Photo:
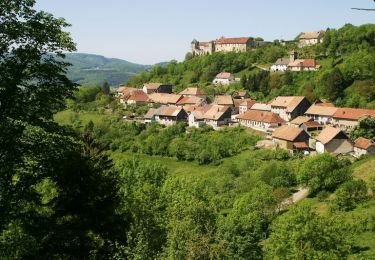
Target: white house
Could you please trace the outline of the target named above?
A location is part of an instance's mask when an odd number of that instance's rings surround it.
[[[317,136],[316,141],[316,151],[319,153],[325,153],[325,152],[337,154],[344,154],[349,153],[353,151],[353,145],[345,133],[338,128],[330,127],[332,126],[328,126]]]
[[[278,114],[278,115],[286,121],[290,121],[299,116],[303,115],[310,106],[311,104],[305,97],[301,96],[278,96],[269,103],[271,107],[271,112]]]
[[[222,72],[218,74],[213,81],[213,84],[216,85],[229,85],[236,82],[236,79],[232,73],[226,72]]]
[[[324,37],[325,32],[323,31],[315,31],[317,32],[313,32],[305,33],[301,34],[299,38],[299,47],[309,46],[310,45],[314,45],[322,42]]]
[[[285,122],[285,121],[276,114],[272,113],[272,112],[253,110],[249,110],[244,113],[239,115],[237,118],[238,122],[242,125],[256,130],[267,132],[272,132],[277,128],[286,123]]]
[[[375,154],[375,142],[371,140],[361,137],[357,139],[356,138],[354,145],[354,152],[353,156],[358,158],[362,156],[363,155],[371,154],[371,155]]]
[[[338,108],[334,107],[323,106],[319,105],[313,105],[305,112],[305,116],[313,119],[313,120],[318,122],[323,125],[331,124],[333,120],[333,116],[336,112]]]
[[[287,71],[289,63],[290,63],[290,58],[281,58],[277,60],[275,64],[271,66],[271,71],[274,72],[278,72],[276,71],[283,72]]]

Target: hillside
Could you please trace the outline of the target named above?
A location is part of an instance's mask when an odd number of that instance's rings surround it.
[[[375,108],[375,69],[375,24],[356,26],[348,24],[339,29],[331,29],[326,32],[323,43],[299,48],[296,43],[283,43],[276,41],[271,44],[240,53],[231,52],[225,53],[218,52],[207,56],[197,56],[187,55],[185,61],[178,63],[174,61],[163,67],[157,65],[147,73],[142,73],[130,79],[128,85],[139,86],[146,82],[160,82],[174,84],[176,93],[188,86],[199,86],[203,88],[210,94],[229,94],[237,89],[245,89],[249,91],[252,97],[260,101],[267,101],[279,95],[303,95],[312,101],[318,98],[328,99],[340,106]],[[287,57],[292,50],[296,50],[299,58],[306,59],[314,58],[321,67],[318,71],[290,72],[283,73],[277,72],[273,73],[263,69],[268,68],[280,58]],[[218,73],[223,71],[230,72],[241,78],[241,83],[234,84],[226,88],[212,87],[211,82]]]
[[[140,72],[145,71],[151,68],[151,65],[144,65],[132,63],[124,60],[111,58],[107,58],[103,56],[90,54],[76,53],[66,54],[66,61],[72,64],[68,72],[68,77],[74,82],[82,85],[86,85],[100,83],[106,81],[115,86],[127,81],[130,77],[135,75]]]

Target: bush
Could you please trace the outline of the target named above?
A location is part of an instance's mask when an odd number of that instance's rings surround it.
[[[347,211],[353,209],[360,203],[366,200],[368,197],[367,193],[368,191],[366,183],[362,180],[354,180],[343,183],[336,192],[336,197],[335,202],[339,209]]]

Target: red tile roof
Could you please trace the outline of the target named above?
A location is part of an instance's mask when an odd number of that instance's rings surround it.
[[[375,110],[366,109],[346,108],[338,108],[336,112],[334,113],[333,118],[338,119],[354,120],[357,121],[361,118],[367,115],[367,116],[371,116],[375,117]]]
[[[333,140],[334,139],[341,133],[341,134],[346,135],[338,128],[336,128],[328,126],[324,129],[323,129],[321,133],[317,136],[316,140],[322,143],[322,144],[326,144]]]
[[[333,116],[339,108],[327,106],[323,106],[315,104],[311,106],[310,107],[305,113],[305,114],[312,115],[330,116]]]
[[[287,112],[291,112],[306,98],[303,96],[279,96],[270,102],[271,107],[272,106],[277,107],[281,107],[286,108]]]
[[[226,72],[222,72],[218,74],[217,74],[215,78],[220,79],[228,79],[234,77],[232,73]]]
[[[193,95],[197,96],[206,95],[205,91],[199,88],[193,87],[189,88],[187,88],[178,94],[183,95],[190,95],[195,96]]]
[[[299,149],[308,149],[309,147],[307,143],[305,142],[294,142],[293,145],[294,148]]]
[[[367,150],[368,149],[373,146],[375,146],[375,142],[371,140],[361,137],[357,139],[356,138],[354,146],[358,148]]]
[[[188,104],[194,105],[198,105],[202,104],[205,100],[205,99],[199,97],[193,96],[186,96],[184,97],[177,102],[177,105],[190,105]]]
[[[228,95],[220,95],[216,96],[213,103],[217,105],[226,105],[233,106],[234,104],[234,102],[232,96]]]
[[[285,121],[276,114],[271,112],[255,110],[249,110],[242,114],[237,117],[237,118],[241,120],[245,120],[261,122],[270,123],[285,123]]]
[[[248,37],[241,37],[239,38],[221,38],[217,40],[216,39],[216,44],[245,44],[250,41],[250,38]]]
[[[128,101],[143,102],[145,102],[149,100],[149,98],[147,94],[146,94],[141,90],[136,90],[138,91],[134,91],[130,97],[129,96]]]

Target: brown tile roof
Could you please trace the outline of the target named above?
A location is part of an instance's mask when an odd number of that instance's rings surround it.
[[[245,44],[250,41],[250,38],[248,37],[232,38],[225,38],[223,37],[221,38],[217,40],[216,39],[216,44]]]
[[[203,113],[202,118],[210,120],[219,120],[230,108],[226,106],[212,105],[207,111]]]
[[[171,116],[176,116],[184,109],[180,107],[162,106],[160,107],[159,107],[155,113],[155,115],[164,116],[168,116],[173,117]]]
[[[312,121],[308,121],[310,122],[305,122],[301,125],[305,125],[308,129],[309,128],[324,127],[320,124],[318,123],[320,122]]]
[[[318,32],[313,32],[303,33],[300,37],[300,39],[316,39],[321,37],[324,36],[325,31],[316,31]]]
[[[316,104],[311,106],[310,107],[305,113],[305,114],[316,115],[329,116],[333,116],[336,112],[339,109],[335,107],[323,106],[321,106]]]
[[[157,89],[163,84],[159,83],[145,83],[144,86],[145,87],[148,89],[156,90]]]
[[[188,104],[197,105],[201,104],[206,100],[204,99],[199,97],[193,96],[186,96],[184,97],[177,102],[177,105],[190,105]]]
[[[334,107],[336,106],[332,103],[324,99],[319,99],[315,101],[314,104],[314,105],[328,107]]]
[[[309,147],[307,143],[305,142],[294,142],[293,145],[294,148],[299,149],[308,149]]]
[[[359,138],[355,140],[354,146],[358,148],[367,150],[368,149],[373,146],[375,146],[375,142],[371,140],[361,137],[359,137]]]
[[[320,134],[317,136],[316,140],[322,143],[322,144],[326,144],[330,142],[332,140],[338,135],[341,133],[343,134],[343,132],[338,128],[330,127],[332,126],[327,126],[326,128],[322,130]]]
[[[155,115],[155,114],[157,111],[158,110],[154,108],[150,108],[146,114],[144,115],[144,119],[152,119]]]
[[[149,99],[148,95],[146,94],[141,90],[135,90],[137,91],[133,91],[132,95],[128,98],[128,101],[145,102],[147,102]]]
[[[356,120],[356,121],[365,116],[367,116],[366,115],[375,117],[375,110],[366,109],[346,108],[338,108],[336,112],[334,113],[333,118],[339,119]]]
[[[222,72],[218,74],[217,73],[216,78],[221,79],[228,79],[232,77],[234,77],[232,73],[226,72]]]
[[[161,104],[177,104],[178,101],[182,99],[183,96],[181,95],[172,94],[162,93],[153,93],[149,95],[149,98],[151,102]]]
[[[274,113],[265,111],[252,110],[248,110],[243,114],[239,115],[237,118],[242,120],[246,120],[259,122],[272,123],[285,123],[285,122],[281,117]]]
[[[299,116],[290,122],[291,124],[300,125],[306,122],[312,121],[312,119],[308,117],[300,116]]]
[[[138,90],[137,88],[129,87],[120,87],[117,89],[117,93],[121,93],[125,96],[127,96],[131,95],[133,91],[137,91]]]
[[[288,67],[297,67],[310,68],[314,68],[319,66],[315,60],[313,59],[298,59],[294,61],[289,63]]]
[[[202,95],[206,95],[206,94],[203,89],[192,87],[191,88],[187,88],[178,94],[183,95],[189,95],[193,96],[195,95],[197,96]]]
[[[251,109],[254,110],[267,111],[271,111],[271,106],[267,104],[261,103],[255,103],[252,107]]]
[[[283,126],[278,128],[273,132],[272,136],[273,138],[280,139],[293,142],[293,141],[297,139],[297,138],[304,130],[300,128],[288,126]]]
[[[233,106],[234,104],[234,102],[232,96],[228,95],[220,95],[216,96],[213,103],[217,105],[226,105]]]
[[[270,102],[271,107],[272,106],[277,107],[281,107],[286,108],[287,113],[288,112],[292,112],[305,98],[304,96],[279,96]]]

